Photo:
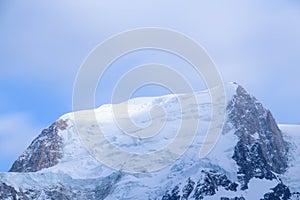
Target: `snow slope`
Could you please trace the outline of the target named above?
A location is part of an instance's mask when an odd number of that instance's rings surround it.
[[[191,117],[200,118],[200,122],[198,132],[194,142],[185,154],[178,160],[174,164],[154,173],[138,174],[127,174],[120,182],[114,193],[107,199],[154,199],[158,196],[162,196],[168,188],[175,186],[179,182],[185,182],[188,177],[200,173],[200,171],[206,168],[221,171],[233,180],[236,180],[236,172],[237,168],[235,162],[231,158],[233,149],[237,141],[234,138],[232,129],[228,123],[228,132],[221,136],[213,151],[205,158],[200,160],[199,156],[199,152],[207,130],[209,125],[211,108],[210,97],[208,91],[195,93],[197,100],[200,113],[191,113]],[[136,139],[122,133],[114,122],[112,112],[112,105],[103,105],[96,110],[96,115],[102,131],[108,140],[118,145],[126,151],[144,153],[158,150],[168,144],[176,135],[180,121],[180,107],[179,103],[176,99],[176,95],[166,95],[168,96],[140,98],[130,100],[129,105],[129,113],[133,121],[140,126],[145,126],[150,123],[149,111],[155,106],[162,106],[166,114],[166,123],[160,133],[149,139]],[[41,170],[41,173],[59,173],[66,174],[75,179],[101,178],[109,175],[115,171],[102,164],[93,158],[82,144],[79,136],[76,130],[73,113],[62,116],[61,119],[68,121],[68,128],[58,133],[64,139],[63,156],[60,162],[53,167]],[[95,121],[89,121],[90,117],[82,115],[83,123],[85,127],[96,127]],[[189,100],[192,94],[182,94],[184,97],[185,105],[193,107],[196,105],[189,105]],[[226,89],[229,95],[234,94],[235,86],[230,84]],[[90,134],[94,134],[99,130],[90,128]],[[230,99],[233,97],[229,96],[226,98]]]
[[[296,191],[300,192],[300,125],[279,125],[279,127],[282,131],[285,138],[290,144],[289,145],[290,150],[288,151],[290,152],[289,157],[289,167],[287,171],[283,177],[284,180],[291,189],[292,191],[296,192]]]

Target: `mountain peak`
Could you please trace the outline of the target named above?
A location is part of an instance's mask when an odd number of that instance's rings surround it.
[[[233,158],[237,163],[239,167],[239,171],[238,172],[240,181],[243,182],[243,188],[246,189],[249,181],[252,177],[261,178],[272,179],[276,178],[275,173],[280,174],[284,173],[287,168],[287,156],[288,150],[287,145],[283,138],[282,134],[275,121],[270,111],[264,108],[260,102],[254,97],[247,93],[247,92],[242,86],[238,86],[236,92],[232,99],[229,103],[227,108],[230,121],[235,126],[235,134],[238,136],[239,140],[235,148]]]
[[[271,200],[275,196],[284,196],[286,200],[292,195],[288,186],[283,183],[280,179],[290,167],[288,158],[289,150],[288,146],[270,111],[264,108],[261,103],[241,86],[236,83],[224,84],[227,100],[226,114],[227,118],[221,136],[210,153],[204,158],[199,158],[199,152],[205,140],[207,131],[210,126],[212,105],[208,91],[180,95],[189,111],[187,117],[200,120],[196,136],[193,142],[183,155],[172,163],[157,171],[150,173],[142,173],[132,174],[110,168],[94,158],[83,144],[76,128],[76,123],[80,122],[81,129],[92,135],[99,134],[98,126],[107,140],[125,151],[146,154],[159,150],[173,141],[181,124],[181,108],[177,99],[177,95],[168,95],[160,97],[152,97],[132,99],[128,103],[129,116],[121,115],[120,118],[128,117],[141,128],[128,126],[127,130],[131,133],[138,134],[154,120],[162,121],[162,115],[154,115],[150,117],[149,113],[153,107],[158,106],[164,109],[166,122],[160,133],[150,138],[144,138],[132,137],[123,133],[115,124],[112,110],[114,105],[104,105],[93,111],[98,121],[91,120],[87,111],[81,112],[82,116],[75,120],[73,113],[66,114],[42,132],[31,144],[13,165],[10,171],[23,173],[6,173],[0,174],[0,186],[5,192],[0,193],[1,199],[9,195],[14,198],[25,199],[49,199],[53,197],[69,199],[140,199],[187,200],[210,199],[258,199]],[[190,101],[191,95],[197,98],[197,105]],[[219,92],[218,87],[209,92]],[[261,185],[260,191],[256,190],[257,185]],[[200,112],[194,112],[199,108]]]
[[[63,142],[62,138],[58,134],[58,132],[67,129],[67,124],[65,120],[60,119],[47,128],[43,130],[41,134],[33,141],[27,149],[13,164],[9,172],[35,172],[47,168],[54,166],[59,162],[63,155]]]

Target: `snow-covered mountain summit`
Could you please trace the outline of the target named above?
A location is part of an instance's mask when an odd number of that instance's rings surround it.
[[[256,98],[247,93],[242,87],[234,83],[230,83],[225,86],[227,102],[226,111],[227,117],[220,136],[210,153],[204,158],[199,158],[199,152],[205,140],[207,131],[210,125],[212,105],[208,91],[198,92],[194,94],[180,94],[188,111],[189,119],[199,119],[198,127],[195,138],[185,153],[173,163],[155,172],[135,173],[129,173],[111,168],[96,160],[86,148],[77,132],[79,123],[80,129],[86,131],[87,135],[94,135],[98,133],[100,127],[107,140],[125,151],[143,154],[153,152],[163,148],[173,140],[181,123],[181,108],[176,95],[130,99],[128,107],[129,117],[139,128],[127,126],[128,131],[137,135],[143,134],[143,128],[152,123],[160,122],[163,116],[154,114],[152,120],[149,113],[153,107],[158,106],[163,107],[165,114],[165,124],[158,134],[148,138],[132,137],[123,133],[115,123],[112,110],[114,105],[104,105],[95,110],[97,123],[89,118],[88,111],[82,111],[80,117],[75,120],[74,113],[65,114],[40,134],[14,163],[9,173],[0,173],[0,199],[7,199],[142,199],[182,200],[187,199],[266,199],[299,199],[299,195],[295,192],[300,191],[300,181],[292,174],[297,172],[299,144],[300,128],[296,128],[299,134],[289,134],[289,130],[283,133],[278,127],[271,113],[261,105]],[[195,96],[198,104],[194,104],[190,100]],[[214,102],[214,108],[218,107],[218,102]],[[120,118],[125,117],[120,114]]]

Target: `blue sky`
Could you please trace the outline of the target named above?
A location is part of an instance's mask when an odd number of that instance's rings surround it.
[[[0,160],[0,171],[6,171],[17,157],[43,128],[49,125],[63,114],[72,111],[72,96],[73,84],[80,66],[84,59],[95,46],[109,37],[122,31],[140,27],[161,27],[177,30],[191,37],[204,47],[217,66],[225,82],[236,81],[257,97],[264,105],[272,111],[278,123],[300,123],[300,115],[298,111],[300,99],[300,55],[300,2],[296,0],[269,0],[263,1],[255,0],[205,1],[154,0],[150,1],[82,0],[41,1],[35,0],[24,1],[10,0],[0,2]],[[138,53],[122,59],[114,65],[100,84],[101,92],[97,94],[97,105],[109,102],[109,96],[115,80],[133,66],[154,61],[171,65],[178,69],[186,64],[173,56],[151,51]],[[148,96],[164,94],[166,90],[149,86],[134,94],[136,96]],[[192,71],[182,70],[196,89],[203,89],[203,84],[196,81]]]

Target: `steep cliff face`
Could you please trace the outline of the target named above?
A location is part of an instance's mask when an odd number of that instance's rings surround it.
[[[42,131],[42,132],[30,145],[27,149],[13,164],[9,172],[34,172],[38,171],[42,169],[51,167],[57,164],[63,155],[62,148],[63,142],[62,138],[58,135],[58,131],[63,130],[67,127],[67,122],[63,120],[59,120],[50,126]]]
[[[257,101],[257,99],[249,94],[240,86],[239,86],[233,98],[229,103],[227,108],[229,120],[235,126],[235,134],[239,139],[239,140],[235,147],[233,158],[239,167],[238,176],[239,180],[242,184],[242,189],[247,189],[247,184],[251,178],[264,178],[272,180],[276,177],[274,173],[281,174],[285,172],[288,166],[287,154],[288,152],[288,145],[283,139],[282,134],[277,125],[270,111],[264,108],[261,103]]]

